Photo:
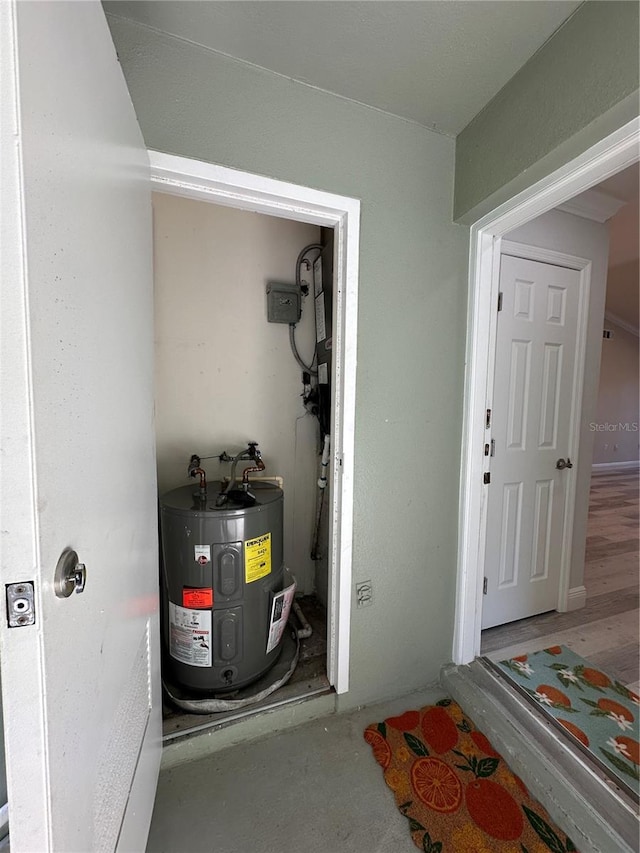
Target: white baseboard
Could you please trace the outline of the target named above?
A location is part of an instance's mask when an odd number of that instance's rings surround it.
[[[585,606],[587,593],[585,586],[579,586],[569,589],[567,597],[567,612],[579,609]]]
[[[618,462],[598,463],[592,464],[592,473],[600,473],[636,469],[640,468],[640,461],[635,461]]]

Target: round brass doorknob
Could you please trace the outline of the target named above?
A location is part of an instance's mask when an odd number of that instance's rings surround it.
[[[572,468],[573,464],[569,458],[565,459],[561,458],[557,460],[556,467],[558,470],[562,470],[566,468]]]

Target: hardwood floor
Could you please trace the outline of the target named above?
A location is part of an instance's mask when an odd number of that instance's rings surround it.
[[[639,605],[639,517],[638,470],[594,474],[591,485],[584,582],[588,598],[584,608],[567,613],[551,612],[482,631],[482,654],[495,661],[531,652],[556,644],[563,644],[636,691],[640,688]]]

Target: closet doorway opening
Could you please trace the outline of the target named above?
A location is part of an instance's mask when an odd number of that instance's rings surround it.
[[[295,580],[296,592],[290,622],[300,636],[298,664],[285,684],[258,702],[216,713],[189,713],[164,697],[164,742],[291,703],[332,692],[348,691],[357,297],[359,201],[192,160],[150,152],[154,219],[155,415],[159,496],[197,481],[187,479],[191,456],[200,457],[210,495],[224,489],[233,467],[225,460],[240,454],[256,442],[265,469],[251,474],[251,484],[261,479],[283,491],[282,551],[287,585]],[[288,302],[288,293],[300,299],[300,313],[294,325],[274,313],[274,307]],[[172,627],[166,600],[163,604],[163,656],[168,659]],[[214,607],[212,639],[216,642],[216,613]],[[237,478],[248,463],[240,460]],[[162,666],[166,687],[168,667]]]

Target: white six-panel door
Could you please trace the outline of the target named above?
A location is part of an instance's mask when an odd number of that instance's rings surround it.
[[[144,850],[154,797],[161,748],[155,464],[153,422],[153,334],[151,212],[147,156],[101,6],[98,2],[6,2],[0,3],[2,71],[2,423],[2,583],[35,588],[35,622],[10,628],[3,585],[0,637],[11,844],[14,852]],[[60,553],[71,546],[86,565],[85,592],[61,599],[54,594],[54,572]]]
[[[554,609],[557,605],[564,537],[566,489],[575,469],[557,467],[558,460],[568,460],[574,394],[578,393],[575,367],[580,297],[580,272],[536,261],[502,255],[499,281],[503,307],[498,316],[496,360],[492,417],[493,452],[488,493],[485,572],[486,580],[482,624],[483,629]]]

